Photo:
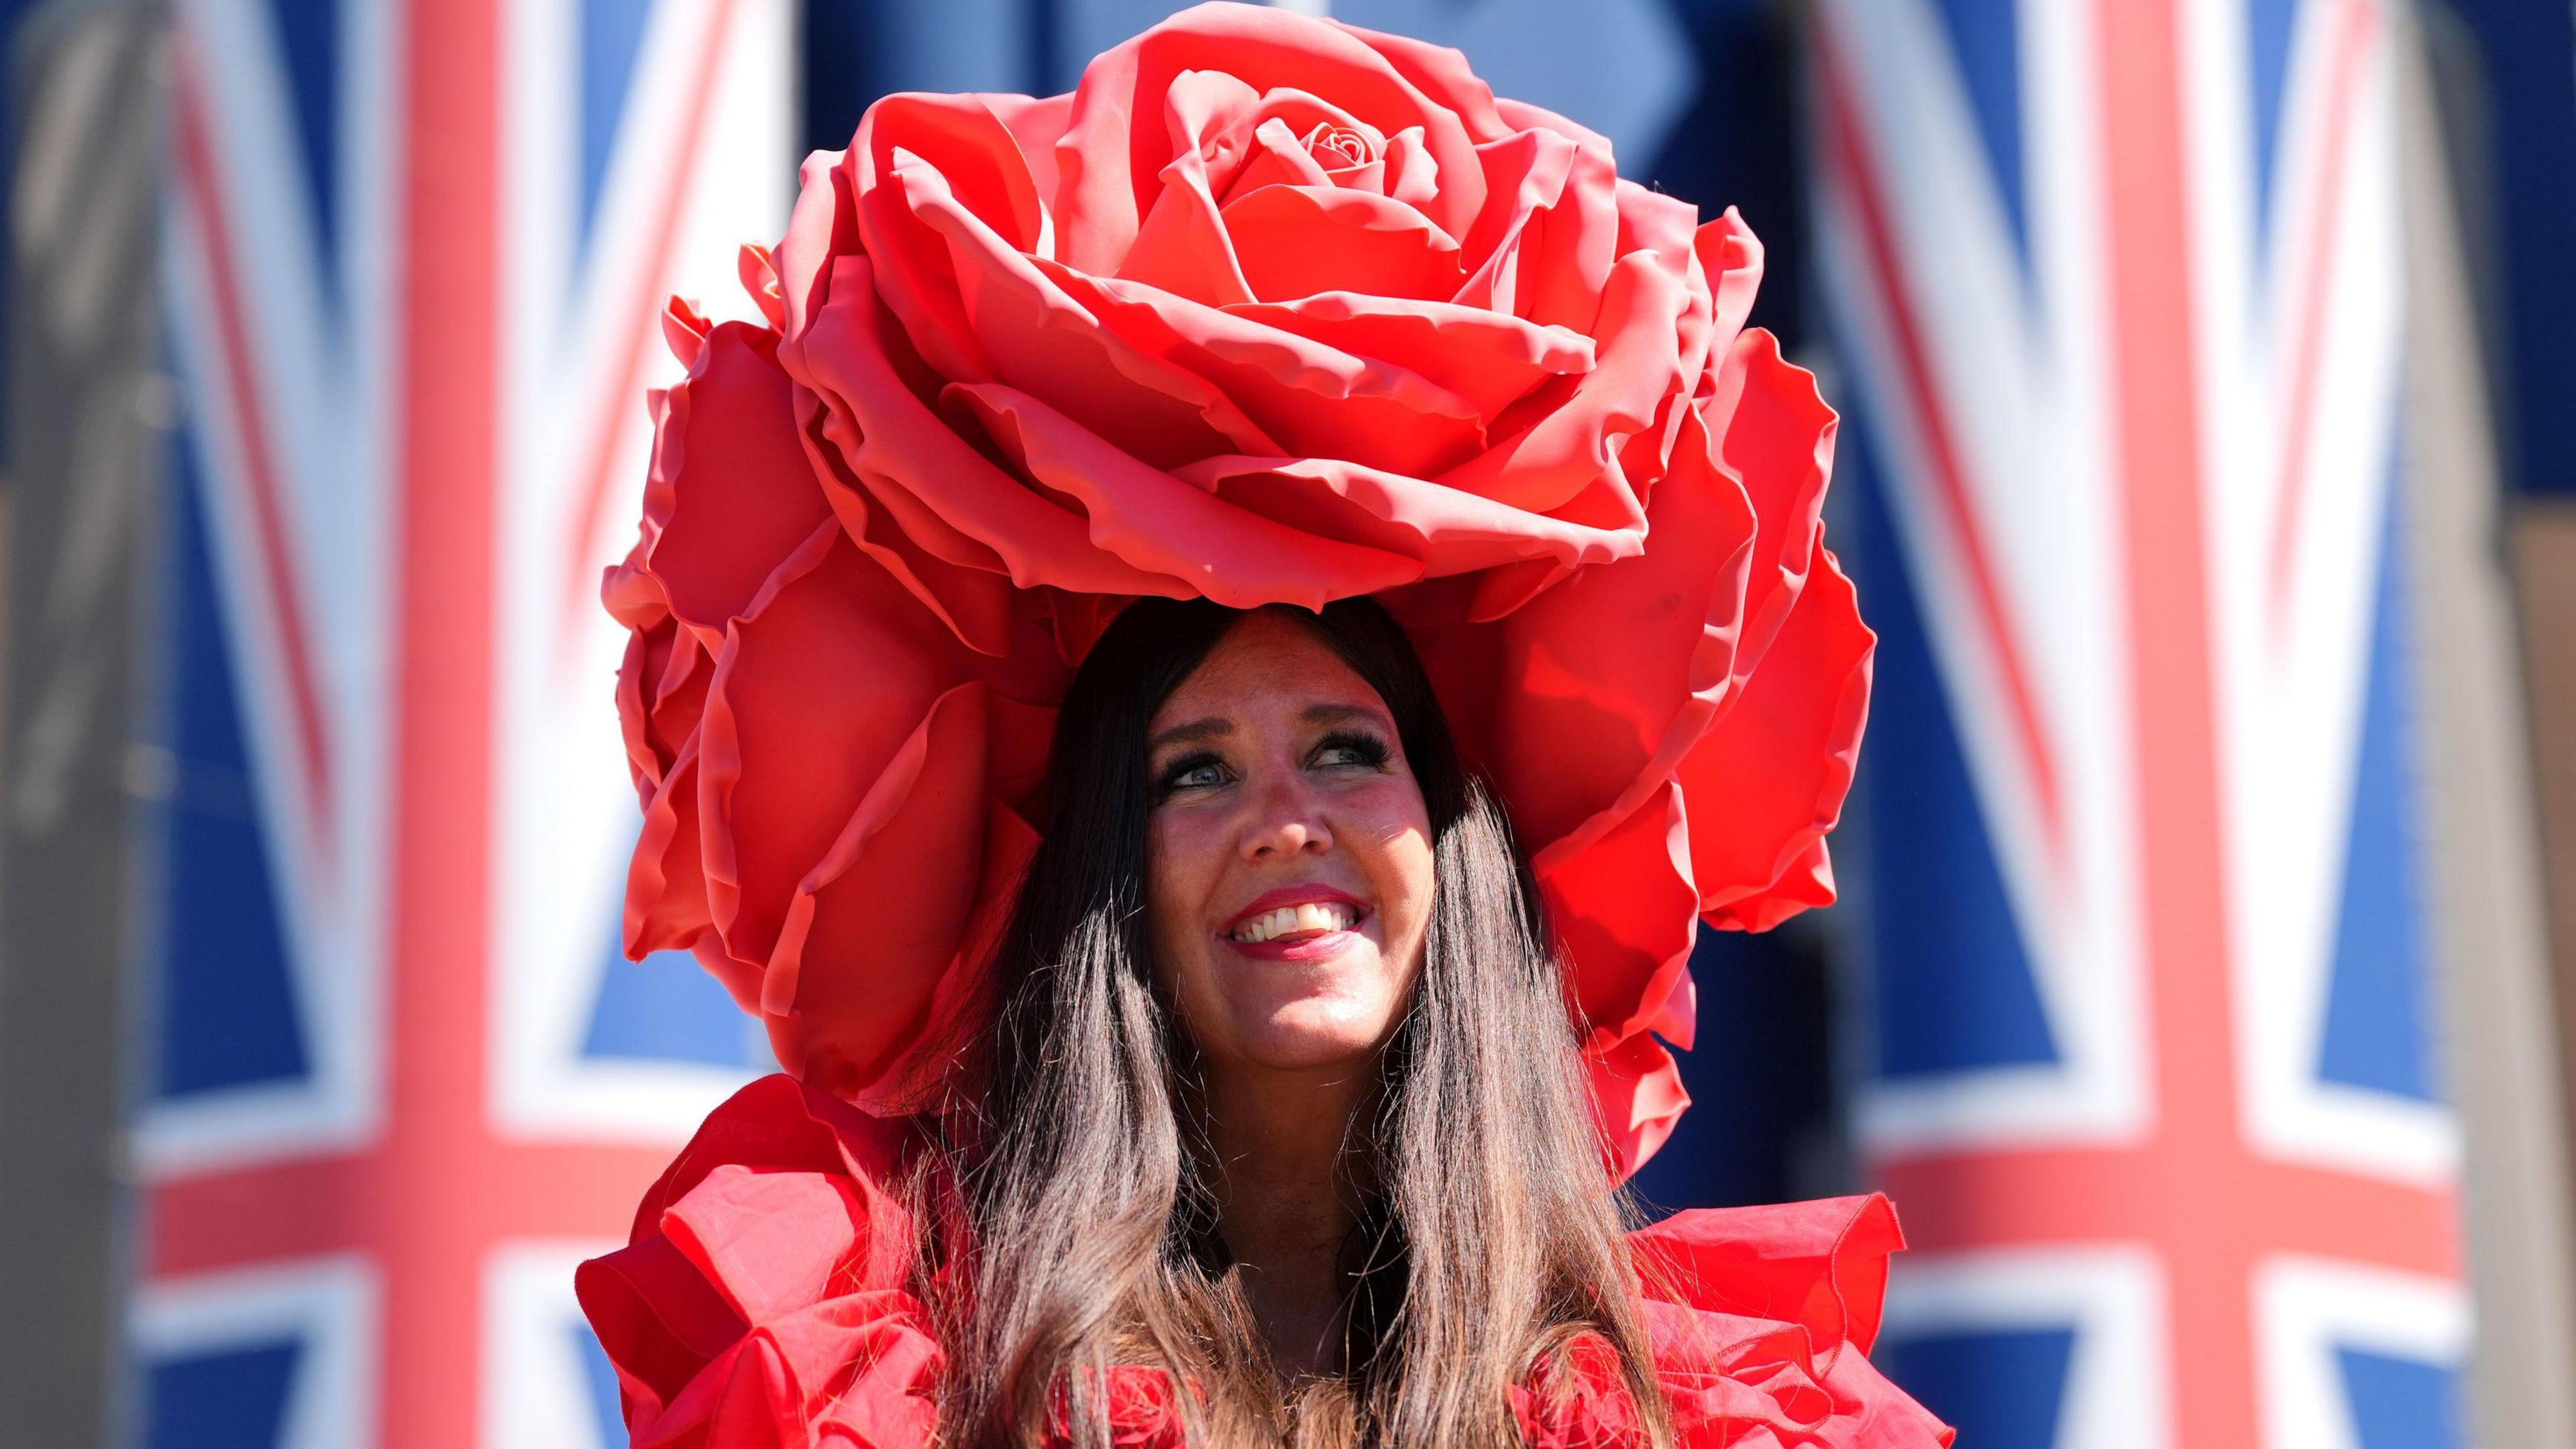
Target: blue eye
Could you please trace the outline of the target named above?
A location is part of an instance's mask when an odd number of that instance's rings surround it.
[[[1312,759],[1316,765],[1330,767],[1384,768],[1393,753],[1386,743],[1375,735],[1357,731],[1337,731],[1326,736],[1316,747]]]
[[[1211,788],[1225,783],[1226,772],[1223,762],[1211,753],[1199,752],[1180,757],[1166,764],[1156,779],[1154,794],[1157,800],[1183,789]]]

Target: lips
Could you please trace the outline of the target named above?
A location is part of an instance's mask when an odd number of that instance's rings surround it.
[[[1276,939],[1348,929],[1357,921],[1357,909],[1338,902],[1312,902],[1291,906],[1284,906],[1242,919],[1229,933],[1230,938],[1240,942],[1255,943]]]
[[[1307,885],[1278,888],[1256,899],[1228,921],[1219,934],[1230,945],[1243,953],[1271,959],[1307,959],[1334,954],[1348,945],[1353,931],[1367,913],[1359,900],[1331,887]]]

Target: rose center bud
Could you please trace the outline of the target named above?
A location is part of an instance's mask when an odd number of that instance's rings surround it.
[[[1305,142],[1310,155],[1328,170],[1365,165],[1375,158],[1367,137],[1354,129],[1324,123],[1317,126]]]

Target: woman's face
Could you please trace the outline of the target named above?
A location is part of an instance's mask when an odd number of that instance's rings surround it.
[[[1154,792],[1148,839],[1149,914],[1157,971],[1209,1066],[1293,1070],[1328,1066],[1373,1054],[1400,1020],[1420,969],[1434,874],[1428,814],[1391,719],[1377,693],[1310,630],[1280,612],[1264,610],[1238,624],[1161,707],[1148,730],[1148,780]]]

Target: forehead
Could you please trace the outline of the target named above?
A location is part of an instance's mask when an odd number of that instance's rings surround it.
[[[1297,713],[1317,703],[1354,704],[1385,710],[1379,694],[1311,629],[1270,609],[1250,615],[1228,633],[1157,711],[1150,728],[1158,730],[1184,720],[1247,717],[1278,711]]]

